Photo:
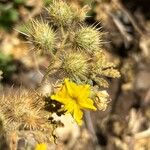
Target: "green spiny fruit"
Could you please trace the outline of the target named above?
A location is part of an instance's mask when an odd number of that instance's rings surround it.
[[[31,20],[31,24],[28,26],[27,27],[28,32],[29,36],[29,40],[35,45],[35,49],[37,50],[41,50],[42,53],[47,53],[45,54],[49,53],[47,54],[51,53],[54,53],[55,44],[56,40],[56,35],[52,28],[52,27],[49,26],[49,24],[42,21],[41,22],[37,20]]]
[[[76,48],[79,49],[92,53],[99,50],[100,48],[102,39],[101,38],[101,33],[97,30],[95,28],[89,27],[83,27],[79,29],[75,34],[74,41],[73,41]]]
[[[62,66],[63,70],[67,73],[68,76],[72,78],[76,77],[83,78],[81,79],[85,78],[86,75],[87,77],[88,71],[88,64],[86,56],[84,54],[76,52],[69,52],[71,53],[67,53],[63,56],[62,61]]]
[[[75,16],[74,13],[73,9],[65,2],[64,2],[61,0],[56,1],[58,0],[54,1],[52,5],[49,5],[51,6],[47,9],[49,13],[51,21],[56,25],[59,26],[69,26],[71,25],[73,21]]]

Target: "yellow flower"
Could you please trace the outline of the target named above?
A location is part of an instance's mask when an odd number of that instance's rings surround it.
[[[47,147],[45,143],[41,143],[43,144],[38,144],[36,145],[36,149],[34,150],[47,150]]]
[[[55,100],[63,104],[65,106],[63,107],[66,112],[67,113],[71,113],[78,124],[81,125],[82,123],[83,112],[81,111],[84,109],[89,109],[96,110],[96,108],[93,104],[93,100],[91,99],[90,98],[90,86],[88,85],[78,85],[75,83],[68,80],[70,79],[65,79],[64,84],[60,90],[56,94],[51,96],[51,99]]]

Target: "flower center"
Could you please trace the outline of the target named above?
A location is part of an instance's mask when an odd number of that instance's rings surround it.
[[[76,96],[72,96],[73,101],[78,104],[78,97]]]

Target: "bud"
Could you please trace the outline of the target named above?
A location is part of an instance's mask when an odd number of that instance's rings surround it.
[[[108,95],[107,91],[103,90],[104,91],[100,91],[96,93],[95,102],[97,106],[98,109],[104,111],[105,111],[109,102],[108,100],[109,94]]]
[[[113,68],[109,68],[109,69],[104,70],[101,72],[101,76],[102,75],[113,78],[119,78],[120,76],[120,72],[117,70]]]
[[[39,51],[40,49],[42,53],[53,53],[55,46],[55,39],[56,41],[54,30],[53,32],[52,28],[48,25],[49,24],[42,21],[40,22],[36,20],[32,20],[30,25],[26,28],[28,28],[29,39],[35,46]]]
[[[92,78],[96,83],[99,87],[109,88],[107,87],[109,87],[109,83],[103,78],[96,77],[92,77]]]
[[[74,42],[76,48],[77,46],[77,48],[82,50],[82,49],[87,51],[91,53],[94,51],[98,51],[101,45],[101,33],[97,30],[93,28],[89,27],[83,27],[77,31],[75,35]]]
[[[92,72],[99,75],[99,76],[103,76],[115,78],[119,78],[120,77],[120,73],[116,68],[115,70],[116,65],[114,63],[110,62],[108,62],[105,55],[103,51],[98,51],[100,52],[96,52],[93,56],[92,62],[91,64],[92,68]]]
[[[88,73],[88,68],[87,59],[82,53],[72,52],[73,53],[69,53],[65,54],[62,61],[63,61],[62,63],[62,67],[67,74],[68,76],[73,78],[74,77],[84,78]]]
[[[74,12],[73,10],[67,3],[60,0],[56,1],[54,1],[52,5],[49,5],[51,6],[47,9],[49,13],[51,21],[56,25],[61,26],[59,25],[66,26],[71,25],[72,21],[73,23],[74,16]]]

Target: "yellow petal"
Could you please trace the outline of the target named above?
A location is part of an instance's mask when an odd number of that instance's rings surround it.
[[[63,104],[67,104],[68,102],[68,98],[65,98],[60,96],[56,94],[57,95],[52,95],[51,98],[53,100],[55,100]]]
[[[81,100],[78,102],[81,108],[84,109],[88,109],[97,110],[97,108],[92,104],[94,104],[92,99],[88,98],[86,99],[81,101]]]
[[[72,97],[77,97],[78,95],[81,91],[79,87],[81,86],[76,84],[75,83],[70,81],[67,79],[65,79],[65,85],[69,96]]]
[[[80,109],[78,105],[74,105],[74,109],[73,116],[76,121],[79,125],[82,125],[82,121],[83,113]]]
[[[90,86],[88,85],[79,85],[79,98],[82,99],[88,98],[90,95]]]
[[[61,90],[56,93],[61,97],[68,97],[68,91],[65,85],[61,88]]]
[[[68,93],[71,97],[74,95],[74,90],[73,90],[75,85],[74,84],[73,82],[69,81],[69,79],[65,79],[64,83],[65,81],[65,87]]]
[[[47,150],[47,148],[46,144],[42,143],[44,144],[37,144],[35,150]]]
[[[74,109],[74,105],[76,105],[76,104],[71,98],[70,100],[69,98],[68,103],[65,104],[64,108],[67,112],[68,113],[73,113]]]

